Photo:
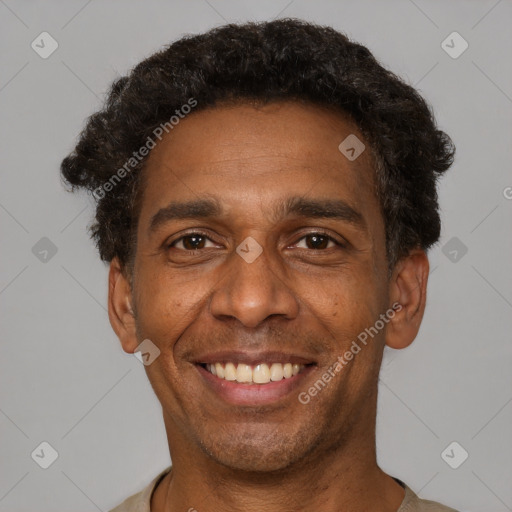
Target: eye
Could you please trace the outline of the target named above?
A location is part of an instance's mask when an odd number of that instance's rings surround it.
[[[334,244],[334,246],[338,246],[343,247],[343,244],[327,234],[323,232],[313,232],[304,236],[299,240],[306,240],[304,248],[314,250],[318,250],[333,248],[332,244],[329,248],[329,243]]]
[[[206,236],[206,234],[199,232],[193,232],[195,233],[190,233],[177,239],[171,243],[166,247],[170,248],[172,247],[180,250],[191,251],[201,250],[205,248],[206,241],[210,241],[215,246],[211,240],[211,239]]]
[[[174,248],[183,251],[193,252],[210,247],[216,247],[215,243],[204,233],[200,232],[192,232],[177,239],[167,245],[167,249]],[[322,232],[312,232],[300,238],[298,243],[304,240],[303,246],[297,245],[300,248],[309,249],[315,251],[329,249],[336,246],[341,247],[345,245],[326,233]],[[209,241],[212,245],[208,246],[206,245]]]

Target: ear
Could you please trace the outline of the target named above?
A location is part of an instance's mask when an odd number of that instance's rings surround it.
[[[389,294],[391,305],[400,304],[394,308],[395,314],[388,323],[386,331],[386,345],[392,348],[401,349],[410,345],[417,336],[424,313],[426,302],[426,291],[429,272],[429,263],[426,253],[420,249],[414,249],[405,257],[398,262],[391,277]]]
[[[121,343],[123,350],[128,353],[133,353],[138,344],[137,339],[135,317],[132,305],[132,294],[130,284],[127,278],[122,271],[118,258],[114,258],[110,263],[109,276],[108,305],[108,312],[111,325]]]

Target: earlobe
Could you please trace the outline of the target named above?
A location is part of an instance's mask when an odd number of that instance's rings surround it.
[[[390,281],[390,288],[389,295],[391,304],[396,303],[400,304],[402,308],[396,308],[394,317],[389,322],[386,332],[386,345],[392,348],[401,349],[410,345],[418,334],[426,303],[426,292],[429,270],[429,263],[426,253],[420,249],[415,249],[397,263]]]
[[[111,325],[121,343],[123,350],[128,353],[133,353],[138,344],[137,342],[135,317],[132,302],[132,293],[130,285],[122,270],[118,259],[114,258],[110,263],[109,276],[108,305],[108,312]]]

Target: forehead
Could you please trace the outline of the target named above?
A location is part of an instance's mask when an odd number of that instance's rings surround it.
[[[333,200],[342,199],[354,206],[365,203],[368,210],[378,208],[374,190],[374,173],[368,146],[357,159],[351,161],[337,148],[348,136],[356,136],[360,141],[364,140],[356,125],[346,116],[312,105],[289,102],[270,104],[258,107],[247,104],[217,107],[192,113],[180,122],[150,153],[144,171],[144,188],[139,225],[148,225],[155,211],[173,201],[188,201],[212,197],[221,203],[226,213],[235,210],[239,221],[245,216],[249,218],[266,212],[265,205],[271,205],[274,213],[276,204],[291,197],[303,196],[320,197]]]

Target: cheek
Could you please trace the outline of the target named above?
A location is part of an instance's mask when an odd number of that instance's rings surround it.
[[[383,299],[381,286],[375,278],[375,274],[365,266],[357,271],[349,272],[347,268],[322,279],[323,286],[317,285],[313,288],[311,282],[304,282],[303,297],[307,297],[308,302],[316,317],[320,319],[341,337],[357,334],[362,329],[372,324],[382,311],[381,310],[385,303]],[[314,294],[310,290],[317,290]]]
[[[153,272],[141,273],[138,277],[139,287],[136,294],[137,312],[137,324],[140,335],[150,339],[163,348],[171,346],[197,315],[205,296],[205,286],[201,284],[199,280],[185,280],[176,275],[172,276],[164,271],[159,273]]]

